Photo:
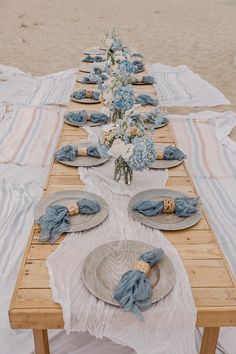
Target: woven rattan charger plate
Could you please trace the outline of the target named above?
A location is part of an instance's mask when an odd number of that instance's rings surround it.
[[[46,197],[41,199],[37,204],[34,211],[34,216],[36,220],[45,213],[47,207],[53,205],[62,205],[67,206],[75,202],[76,200],[85,198],[86,199],[96,200],[100,205],[101,209],[98,213],[90,215],[81,214],[75,215],[71,217],[71,228],[66,232],[73,232],[84,231],[95,227],[104,221],[108,215],[108,206],[105,201],[105,200],[95,194],[83,191],[75,190],[68,190],[60,192],[54,193]]]
[[[152,250],[155,247],[142,242],[130,240],[114,241],[110,243],[104,244],[95,249],[89,254],[85,260],[82,273],[82,278],[85,285],[90,292],[99,299],[112,305],[120,306],[114,298],[112,294],[114,289],[120,280],[122,274],[131,269],[132,265],[142,253]],[[176,276],[174,268],[171,262],[167,256],[164,256],[156,265],[151,268],[148,277],[152,286],[152,304],[160,300],[170,292],[176,280]]]
[[[194,225],[200,221],[201,215],[200,206],[198,206],[197,212],[192,215],[188,217],[177,217],[174,213],[166,214],[162,214],[154,216],[146,216],[138,212],[133,210],[133,205],[140,201],[148,200],[153,201],[160,201],[166,198],[189,197],[189,196],[183,193],[177,191],[165,189],[154,189],[145,191],[139,193],[130,199],[128,207],[129,212],[133,218],[145,225],[154,228],[161,230],[182,230],[190,227]]]

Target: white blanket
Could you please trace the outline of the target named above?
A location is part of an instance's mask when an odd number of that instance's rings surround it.
[[[34,77],[15,68],[2,65],[0,65],[0,102],[4,102],[10,104],[23,104],[46,105],[68,105],[70,100],[70,96],[73,91],[76,79],[76,71],[72,69],[54,74],[39,77],[39,76]]]
[[[231,139],[225,134],[232,121],[236,121],[236,114],[232,112],[219,113],[206,111],[192,115],[192,120],[187,116],[170,116],[178,146],[182,150],[187,154],[187,164],[198,192],[202,199],[203,204],[208,214],[212,226],[224,252],[236,275],[236,241],[235,237],[236,221],[236,149],[232,149],[232,146],[236,147],[236,143],[230,140],[230,144],[225,144],[226,140]],[[215,129],[217,129],[218,135],[216,135]],[[216,119],[212,119],[214,115]],[[219,126],[221,129],[219,133]]]
[[[185,106],[190,107],[213,106],[225,104],[231,104],[218,89],[202,79],[199,75],[194,73],[185,65],[180,65],[176,67],[156,63],[149,66],[148,70],[150,75],[154,76],[156,81],[155,88],[160,100],[160,103],[165,106]]]

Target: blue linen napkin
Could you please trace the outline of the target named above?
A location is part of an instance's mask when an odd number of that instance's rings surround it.
[[[48,207],[43,215],[39,219],[34,222],[41,226],[41,233],[39,239],[40,242],[49,242],[52,244],[59,238],[62,233],[68,231],[71,226],[71,216],[69,215],[69,211],[67,207],[63,205],[53,205]],[[84,199],[78,199],[75,203],[78,205],[80,214],[87,214],[89,215],[98,213],[101,209],[101,208],[98,202],[94,200]]]
[[[75,91],[73,92],[72,97],[73,98],[77,100],[80,100],[86,98],[86,94],[87,90],[85,89],[80,89],[82,90]],[[97,91],[92,91],[92,95],[91,98],[96,101],[99,101],[100,95],[101,94]]]
[[[187,217],[197,212],[198,198],[194,198],[185,197],[181,198],[175,198],[175,209],[174,213],[178,216],[181,217]],[[144,200],[138,202],[133,206],[133,210],[134,210],[146,216],[155,216],[160,214],[163,213],[164,207],[164,201],[156,201]]]
[[[158,98],[152,98],[150,95],[146,94],[142,94],[138,95],[135,99],[136,103],[141,104],[143,106],[149,105],[156,106],[158,105]]]
[[[64,118],[68,121],[79,126],[83,126],[88,120],[92,122],[93,123],[104,123],[104,124],[108,122],[109,118],[108,116],[101,112],[94,112],[89,115],[88,114],[86,111],[87,110],[84,110],[80,111],[70,112],[65,115]]]
[[[137,60],[133,62],[134,68],[134,73],[139,73],[144,71],[145,69],[145,67],[142,61],[139,61]]]
[[[118,284],[114,290],[113,295],[125,312],[133,312],[142,323],[144,318],[141,312],[147,310],[151,305],[152,289],[151,284],[149,280],[144,272],[140,270],[129,270],[123,274]],[[150,267],[154,266],[158,262],[159,262],[164,255],[164,251],[161,249],[154,249],[143,254],[138,259],[149,264]]]
[[[54,153],[54,158],[58,161],[75,161],[78,156],[78,146],[73,144],[70,144],[66,145],[61,148]],[[87,147],[87,155],[93,157],[101,158],[100,152],[96,146],[95,146],[92,145]]]
[[[142,76],[144,77],[140,78],[140,81],[138,78],[134,78],[133,84],[134,83],[135,85],[136,81],[138,83],[140,82],[146,84],[154,84],[155,82],[155,80],[153,76],[148,75],[146,76]]]
[[[143,119],[144,123],[149,123],[154,124],[155,128],[156,127],[160,126],[164,124],[168,124],[169,121],[167,117],[165,116],[160,115],[160,112],[155,110],[148,112],[144,112],[143,115]]]
[[[169,145],[164,148],[164,154],[163,159],[166,160],[178,160],[180,161],[186,159],[186,155],[179,149],[170,145]]]
[[[108,79],[107,75],[106,75],[102,73],[103,74],[95,75],[91,75],[83,77],[84,78],[80,81],[84,84],[98,84],[103,82],[107,80]]]
[[[103,60],[103,58],[101,56],[97,55],[94,56],[88,55],[86,57],[82,59],[82,62],[94,63],[95,62],[102,62]]]

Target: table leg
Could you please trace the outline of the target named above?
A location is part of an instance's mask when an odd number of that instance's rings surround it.
[[[204,328],[204,329],[201,346],[200,354],[215,354],[215,352],[217,344],[220,328],[218,327],[212,327],[207,328]]]
[[[33,329],[33,333],[35,346],[35,354],[50,354],[48,338],[48,334],[46,329],[39,330],[37,329]]]

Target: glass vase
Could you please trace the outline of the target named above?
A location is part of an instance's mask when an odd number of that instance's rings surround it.
[[[126,185],[130,184],[132,181],[133,175],[133,171],[127,163],[122,157],[118,157],[120,158],[115,159],[115,163],[114,180],[117,182],[122,182]]]

